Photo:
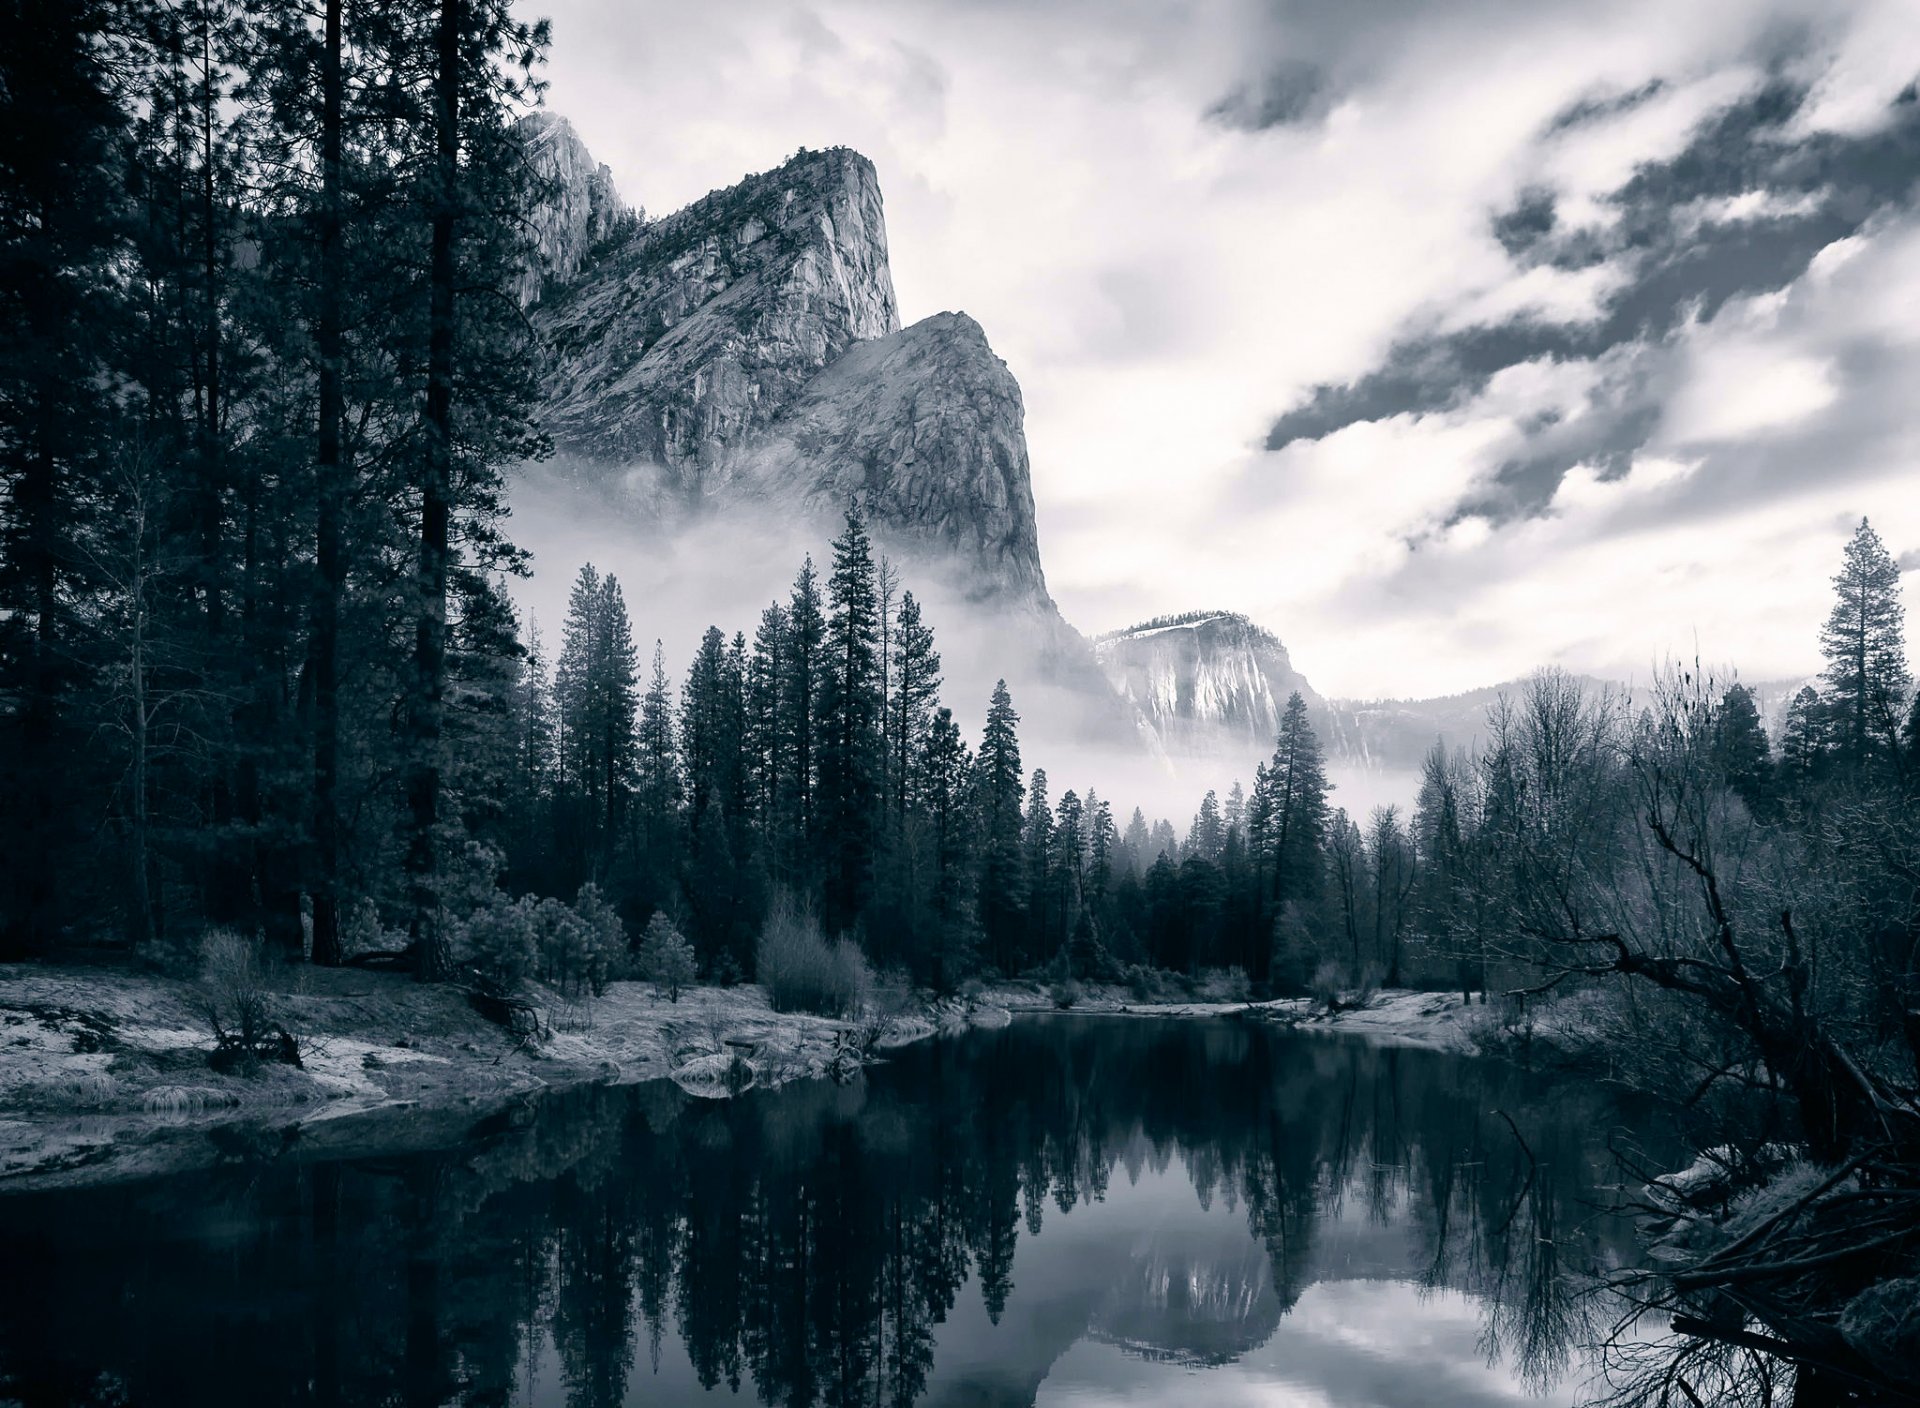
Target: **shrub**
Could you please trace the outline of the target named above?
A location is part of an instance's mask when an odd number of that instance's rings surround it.
[[[1133,1001],[1141,1003],[1148,1003],[1156,1000],[1157,988],[1151,972],[1146,966],[1137,964],[1129,967],[1126,980],[1129,994]]]
[[[1315,1002],[1331,1010],[1337,1009],[1340,1003],[1341,996],[1347,985],[1347,974],[1341,964],[1331,960],[1325,960],[1315,969],[1310,986],[1310,994]]]
[[[510,987],[533,974],[540,959],[540,921],[537,902],[528,896],[514,902],[497,893],[490,902],[475,909],[454,930],[454,953],[462,963],[479,969],[487,978]]]
[[[1200,975],[1195,990],[1195,996],[1203,1001],[1214,1003],[1247,1002],[1250,996],[1250,982],[1243,968],[1234,966],[1204,970]]]
[[[651,983],[677,1004],[682,990],[693,982],[697,970],[693,947],[664,912],[656,911],[647,924],[637,957],[638,974],[642,979]]]
[[[260,941],[228,930],[213,930],[203,940],[200,988],[202,1010],[216,1044],[209,1063],[219,1070],[250,1069],[265,1059],[299,1066],[300,1060],[295,1039],[274,1019],[272,994],[267,982]]]
[[[508,987],[535,976],[575,996],[586,990],[601,994],[626,946],[625,930],[617,914],[591,882],[582,887],[572,907],[553,898],[511,900],[497,892],[468,915],[455,931],[455,953],[462,963],[478,969],[487,980]]]
[[[870,968],[857,946],[844,938],[828,942],[813,914],[784,900],[774,904],[756,947],[756,974],[776,1012],[806,1011],[828,1016],[847,1017],[857,1015],[869,996],[873,981]]]
[[[1357,990],[1355,996],[1356,1004],[1364,1008],[1380,990],[1385,976],[1383,967],[1376,961],[1368,961],[1362,969]]]
[[[595,883],[586,882],[577,893],[571,913],[580,927],[583,950],[581,975],[596,995],[603,993],[629,947],[624,924],[615,908],[605,900]]]
[[[1054,1006],[1060,1010],[1069,1010],[1082,998],[1082,991],[1079,984],[1070,978],[1052,983],[1049,994]]]

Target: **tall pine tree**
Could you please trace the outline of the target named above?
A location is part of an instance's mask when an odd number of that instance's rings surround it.
[[[1901,715],[1911,683],[1905,656],[1899,568],[1864,517],[1846,548],[1841,569],[1834,579],[1836,602],[1820,636],[1828,662],[1824,677],[1837,757],[1845,765],[1857,768],[1894,755]]]

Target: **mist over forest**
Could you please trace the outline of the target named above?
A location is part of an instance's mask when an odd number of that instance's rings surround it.
[[[1834,56],[1874,26],[1777,25],[1758,79],[1745,15],[1699,21],[1701,54],[1558,72],[1591,43],[1545,6],[1538,114],[1482,113],[1485,174],[1372,149],[1420,130],[1377,77],[1414,54],[1461,74],[1450,18],[1393,16],[1361,64],[1345,18],[1209,13],[1203,54],[1161,11],[978,16],[1025,56],[982,66],[963,25],[897,88],[881,80],[934,15],[656,15],[687,76],[568,113],[547,75],[592,70],[593,23],[558,28],[514,1],[12,0],[0,48],[0,1258],[41,1278],[0,1297],[0,1402],[170,1402],[193,1396],[176,1347],[250,1333],[283,1351],[200,1369],[215,1400],[621,1403],[643,1367],[680,1399],[747,1385],[766,1403],[1032,1401],[1098,1387],[1130,1402],[1304,1374],[1327,1401],[1420,1401],[1420,1354],[1459,1392],[1628,1405],[1915,1403],[1920,1331],[1920,712],[1905,618],[1915,501],[1886,447],[1911,447],[1907,329],[1890,325],[1920,158],[1914,84]],[[586,140],[646,112],[719,159],[799,42],[828,88],[891,112],[875,150],[812,145],[814,92],[768,119],[778,156],[661,210],[606,163]],[[1125,57],[1063,78],[1045,143],[1080,142],[1019,218],[914,115],[953,65],[954,152],[999,130],[976,85],[1027,83],[1042,32]],[[1319,203],[1368,193],[1467,212],[1454,284],[1429,283],[1449,238],[1401,210],[1420,269],[1377,250],[1343,320],[1264,317],[1299,274],[1266,243],[1378,229]],[[1103,192],[1145,161],[1100,134],[1148,118],[1195,189],[1138,213],[1136,258],[1112,256]],[[953,275],[982,318],[928,298],[926,272],[991,209],[1019,229]],[[1168,220],[1241,271],[1242,289],[1145,252]],[[741,97],[665,112],[661,93],[719,73]],[[1000,282],[1067,305],[1051,343]],[[1615,666],[1690,621],[1695,650]],[[147,1300],[179,1318],[160,1348],[138,1329]]]

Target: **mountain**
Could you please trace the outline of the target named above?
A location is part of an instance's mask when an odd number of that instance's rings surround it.
[[[601,465],[656,464],[666,485],[690,497],[725,486],[724,466],[777,418],[811,379],[858,341],[885,337],[901,329],[888,261],[880,188],[872,164],[848,148],[798,154],[782,166],[710,195],[665,218],[645,223],[540,302],[532,317],[553,353],[542,379],[546,427],[562,455]]]
[[[539,296],[528,313],[544,344],[541,423],[555,447],[551,460],[526,468],[514,503],[519,535],[539,552],[610,555],[629,593],[703,612],[782,594],[804,549],[817,553],[854,500],[939,631],[956,708],[972,712],[1002,673],[1030,713],[1095,741],[1138,750],[1141,722],[1108,685],[1087,642],[1065,622],[1048,593],[1040,556],[1020,388],[976,321],[961,312],[942,312],[902,328],[890,271],[882,195],[873,163],[846,147],[806,152],[661,218],[621,220],[619,198],[564,121],[536,128],[536,161],[558,173],[533,228],[553,234],[542,247]],[[620,546],[588,546],[619,528]]]
[[[569,122],[557,114],[540,110],[521,119],[516,129],[542,194],[527,215],[534,246],[534,260],[517,281],[515,291],[523,307],[538,300],[548,285],[564,285],[576,276],[598,244],[637,226],[644,220],[644,213],[625,206],[615,189],[609,167],[595,162]]]
[[[1276,636],[1240,614],[1226,611],[1198,611],[1163,617],[1094,638],[1095,653],[1113,686],[1140,711],[1169,754],[1206,757],[1271,751],[1288,697],[1297,690],[1312,704],[1319,700]]]

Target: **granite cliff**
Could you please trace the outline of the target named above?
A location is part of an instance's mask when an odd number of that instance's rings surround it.
[[[566,118],[541,110],[524,117],[516,126],[537,186],[537,199],[527,215],[534,256],[514,289],[523,307],[538,301],[548,286],[561,286],[573,280],[601,243],[637,227],[644,219],[644,212],[630,209],[619,199],[609,167],[596,163]]]
[[[1066,691],[1061,723],[1133,749],[1142,737],[1139,719],[1109,687],[1087,642],[1063,620],[1047,591],[1038,542],[1020,388],[976,321],[961,312],[941,312],[903,329],[892,284],[881,190],[873,164],[849,148],[806,152],[658,219],[632,221],[599,234],[594,211],[624,209],[563,121],[538,132],[569,179],[550,182],[566,208],[535,213],[535,230],[555,230],[530,316],[545,345],[542,422],[556,454],[527,473],[540,486],[564,485],[594,504],[595,524],[630,523],[635,540],[665,541],[733,522],[789,525],[817,550],[857,499],[877,541],[919,595],[936,604],[952,683],[983,698],[995,675]],[[733,562],[733,577],[760,572],[762,563]]]
[[[1271,751],[1288,697],[1297,690],[1313,705],[1319,700],[1276,636],[1236,612],[1201,611],[1160,618],[1095,638],[1097,657],[1115,689],[1142,713],[1170,754],[1206,757]]]

